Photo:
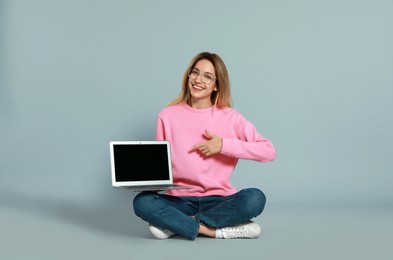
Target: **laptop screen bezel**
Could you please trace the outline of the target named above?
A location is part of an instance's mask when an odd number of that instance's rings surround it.
[[[171,160],[170,145],[169,141],[110,141],[110,147],[111,167],[112,187],[128,187],[137,186],[158,185],[169,185],[173,184],[172,167]],[[116,178],[114,151],[115,145],[165,145],[167,150],[168,160],[168,165],[169,179],[165,180],[158,180],[136,181],[117,181]]]

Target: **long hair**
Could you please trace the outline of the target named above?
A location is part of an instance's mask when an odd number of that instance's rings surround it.
[[[229,77],[228,72],[224,63],[220,57],[216,54],[207,52],[202,52],[194,57],[190,63],[184,74],[182,82],[182,88],[177,98],[170,102],[168,106],[176,105],[180,103],[186,103],[191,106],[191,96],[190,91],[188,87],[188,71],[193,68],[198,61],[202,60],[206,60],[210,61],[213,65],[215,70],[216,75],[216,79],[215,83],[216,85],[217,91],[213,91],[211,95],[211,102],[219,108],[228,107],[232,107],[232,101],[231,94]]]

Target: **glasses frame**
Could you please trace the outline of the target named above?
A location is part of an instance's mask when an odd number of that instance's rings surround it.
[[[194,68],[190,69],[189,69],[188,73],[188,77],[191,79],[195,80],[196,79],[200,76],[201,76],[201,79],[202,83],[207,84],[211,84],[215,82],[217,78],[212,75],[208,74],[201,73],[197,70]],[[193,73],[196,73],[196,75],[191,74]]]

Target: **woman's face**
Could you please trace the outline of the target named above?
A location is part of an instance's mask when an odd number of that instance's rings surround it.
[[[197,62],[194,67],[189,74],[188,86],[191,96],[192,107],[202,108],[206,108],[212,106],[212,103],[210,98],[212,93],[215,89],[216,84],[215,83],[216,79],[215,70],[213,64],[208,60],[204,59]]]

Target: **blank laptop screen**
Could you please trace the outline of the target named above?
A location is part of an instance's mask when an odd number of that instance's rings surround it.
[[[116,181],[119,182],[142,181],[169,180],[170,178],[168,159],[168,152],[166,144],[114,144],[113,148],[114,158],[114,165],[116,174]]]

